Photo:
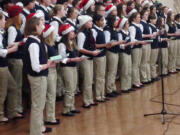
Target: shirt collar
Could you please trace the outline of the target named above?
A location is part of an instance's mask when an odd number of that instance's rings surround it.
[[[126,31],[122,29],[122,32],[127,35],[129,34],[129,31]]]
[[[0,28],[0,34],[4,35],[3,34],[5,33],[4,29]]]
[[[134,22],[131,23],[138,27],[140,27],[140,24],[138,24]]]
[[[34,2],[36,3],[34,4],[39,5],[39,2],[37,1]]]
[[[52,17],[56,19],[62,23],[63,23],[61,19],[59,17],[55,16]]]
[[[96,25],[94,25],[94,27],[101,31],[102,31],[104,30]]]
[[[157,27],[153,24],[149,23],[150,25],[156,28]]]
[[[22,10],[28,14],[30,14],[30,10],[29,12],[26,8],[22,8],[24,9]]]
[[[180,25],[180,22],[175,21],[175,23]]]
[[[67,20],[75,25],[76,25],[76,22],[73,20],[69,18],[67,18]]]
[[[147,21],[143,20],[141,20],[142,22],[147,23]]]
[[[40,43],[42,41],[36,36],[32,35],[28,36],[36,40]]]
[[[48,11],[47,7],[43,6],[45,5],[40,4],[41,7],[46,11]]]
[[[54,8],[56,6],[54,4],[50,4],[50,7]]]

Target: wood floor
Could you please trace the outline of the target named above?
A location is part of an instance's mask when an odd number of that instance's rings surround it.
[[[143,115],[147,113],[161,112],[161,104],[154,102],[155,101],[161,101],[161,81],[158,81],[141,89],[136,91],[129,94],[124,94],[105,103],[100,103],[97,107],[93,107],[90,109],[83,109],[81,106],[82,100],[81,96],[77,97],[77,108],[83,112],[79,114],[72,118],[63,117],[60,115],[62,106],[62,102],[57,103],[57,109],[56,113],[57,117],[61,118],[61,124],[58,126],[53,126],[53,132],[48,135],[180,135],[180,115],[175,117],[168,116],[166,117],[168,122],[164,125],[161,124],[161,116],[152,116],[145,118]],[[170,112],[180,113],[180,73],[165,78],[165,83],[166,103],[173,104],[173,106],[167,105],[166,106],[167,111]],[[5,125],[0,125],[0,135],[28,135],[29,131],[29,112],[24,119],[20,120],[9,123]],[[150,101],[151,99],[154,101]],[[163,133],[166,132],[166,134]]]

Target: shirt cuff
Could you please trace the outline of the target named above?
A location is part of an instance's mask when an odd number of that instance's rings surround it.
[[[7,49],[1,49],[0,51],[1,53],[1,55],[4,59],[6,57],[8,53]]]
[[[70,59],[68,58],[64,58],[62,61],[63,64],[67,64],[67,61]]]
[[[123,44],[122,44],[119,46],[121,47],[119,48],[124,50],[125,49],[125,45]]]
[[[43,70],[43,66],[41,65],[39,65],[39,70],[40,68],[39,72]]]

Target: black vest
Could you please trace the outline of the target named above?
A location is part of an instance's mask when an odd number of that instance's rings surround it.
[[[10,54],[9,53],[7,57],[9,58],[22,59],[22,58],[24,51],[24,46],[19,46],[18,51]],[[17,31],[17,35],[14,42],[19,42],[23,40],[24,36],[20,31],[21,30],[18,30],[13,24],[13,26],[16,30]],[[7,40],[8,38],[8,31],[7,33]]]
[[[62,22],[57,19],[53,17],[51,21],[51,22],[56,21],[57,21],[59,25],[58,30],[62,24]]]
[[[26,42],[25,45],[25,51],[23,61],[24,64],[23,65],[25,70],[25,74],[26,73],[32,76],[47,76],[48,74],[48,69],[44,70],[43,70],[38,73],[34,71],[33,71],[31,63],[30,54],[28,50],[29,46],[33,43],[34,43],[38,44],[39,48],[39,60],[40,64],[46,64],[47,62],[47,58],[45,50],[43,47],[44,46],[35,39],[31,37],[29,37]]]
[[[22,13],[25,17],[26,18],[29,14],[23,10]]]
[[[180,24],[178,23],[176,23],[177,30],[178,29],[180,29]],[[180,39],[180,36],[179,36],[175,39]]]
[[[97,32],[96,42],[97,46],[99,44],[105,44],[106,43],[105,38],[104,31],[102,31],[98,29],[95,27],[92,28]],[[100,57],[105,56],[106,52],[106,48],[101,48],[100,51],[101,49],[101,53],[97,56],[95,57]]]
[[[133,26],[134,26],[136,30],[136,34],[135,39],[139,41],[143,40],[142,36],[142,32],[140,28],[137,26],[133,24],[130,25]],[[133,49],[137,48],[141,48],[143,46],[141,45],[136,45],[132,47],[134,48]]]
[[[46,45],[47,46],[48,54],[48,58],[55,56],[56,56],[56,50],[54,46]]]
[[[91,51],[95,51],[96,49],[95,44],[95,40],[93,36],[92,32],[89,28],[89,30],[85,29],[83,32],[83,33],[85,36],[85,41],[83,47],[85,49]],[[84,55],[90,57],[88,58],[93,59],[93,56],[92,55],[84,54],[80,53],[80,55]]]
[[[128,42],[126,43],[130,42],[130,34],[126,35],[128,34],[126,34],[122,31],[120,31],[120,32],[124,41],[125,40]],[[120,49],[120,52],[125,53],[129,55],[131,54],[131,46],[127,46],[127,47],[124,48],[126,49]]]
[[[155,40],[154,38],[153,41],[151,44],[151,49],[155,49],[159,48],[159,44],[158,46],[159,42],[158,37],[160,36],[156,36]],[[157,28],[151,25],[150,26],[152,30],[152,33],[157,32]]]
[[[8,62],[7,58],[0,57],[0,67],[7,67],[8,66]],[[2,43],[4,48],[6,47],[6,40],[4,36],[6,35],[2,35],[3,37]]]
[[[169,26],[169,30],[168,33],[175,33],[176,31],[176,25],[174,24],[170,25],[167,26]]]
[[[167,41],[163,41],[159,43],[159,47],[162,48],[167,48],[168,46],[168,45]],[[162,36],[161,34],[161,38],[167,38],[168,36],[167,37],[167,33],[166,30],[163,34]]]
[[[118,40],[118,32],[112,28],[107,26],[107,28],[106,26],[104,30],[107,31],[111,32],[110,33],[110,42],[114,42],[113,41],[117,42]],[[109,49],[106,49],[114,53],[118,53],[119,51],[119,45],[118,45],[116,46],[115,46]]]
[[[47,24],[49,24],[51,19],[50,16],[49,11],[44,9],[42,6],[38,6],[37,9],[43,11],[45,20],[46,25]]]
[[[141,22],[141,23],[143,27],[143,34],[147,34],[146,35],[150,34],[150,28],[149,24],[142,21]],[[151,38],[142,38],[145,40],[149,40]]]
[[[68,54],[70,55],[66,58],[74,58],[78,56],[77,50],[73,48],[73,51],[69,51],[66,46],[66,54]],[[70,62],[65,64],[61,63],[62,68],[63,67],[74,67],[78,64],[75,62]]]

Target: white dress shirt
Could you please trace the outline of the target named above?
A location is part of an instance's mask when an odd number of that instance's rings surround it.
[[[77,41],[78,47],[79,50],[84,49],[83,46],[84,46],[85,38],[86,38],[84,33],[83,32],[79,32],[81,33],[78,33],[77,37]]]
[[[37,72],[38,74],[42,69],[42,65],[40,64],[39,57],[39,50],[40,52],[39,45],[37,43],[34,43],[30,44],[30,45],[28,49],[30,56],[31,64],[33,71]],[[32,35],[28,36],[32,38],[33,38],[39,42],[40,43],[41,42],[39,38]]]
[[[69,59],[68,57],[67,59],[66,49],[66,45],[64,43],[60,43],[58,46],[58,54],[62,56],[63,60],[62,58],[62,63],[66,64]]]
[[[0,30],[0,57],[6,58],[4,57],[6,57],[8,52],[7,49],[4,49],[3,40],[3,36]]]
[[[93,36],[96,42],[97,35],[97,32],[93,27],[92,30]],[[103,29],[99,27],[96,25],[94,25],[95,28],[103,32]]]
[[[49,24],[51,25],[55,28],[54,31],[54,40],[57,41],[56,39],[59,37],[58,30],[59,32],[59,23],[57,21],[53,21]],[[62,20],[58,17],[56,16],[54,16],[52,17],[58,20],[63,24]]]
[[[8,46],[12,45],[15,41],[17,34],[16,28],[14,26],[10,26],[8,29]]]
[[[21,16],[22,24],[20,29],[21,33],[24,33],[24,30],[26,22],[26,16],[25,18],[24,14],[21,13]],[[28,14],[30,14],[30,10],[29,12],[26,8],[22,8],[24,9],[22,10]]]
[[[131,42],[134,42],[139,41],[135,38],[136,36],[136,28],[134,26],[130,26],[129,29],[130,34]],[[139,24],[137,24],[133,22],[133,24],[141,29],[142,32],[143,30],[143,26]]]

